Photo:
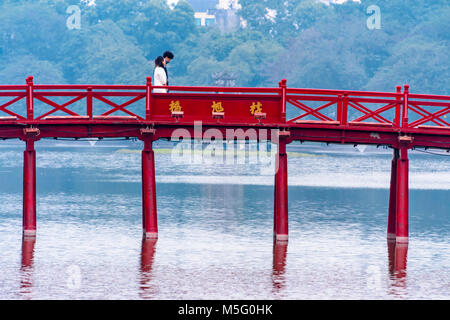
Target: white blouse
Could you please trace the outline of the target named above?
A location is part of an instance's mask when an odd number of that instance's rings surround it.
[[[165,86],[167,83],[167,77],[164,68],[160,67],[156,67],[154,71],[154,86]],[[167,89],[154,89],[153,92],[156,93],[167,93]]]

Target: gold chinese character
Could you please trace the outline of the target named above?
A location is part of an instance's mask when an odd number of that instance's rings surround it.
[[[256,104],[254,101],[250,107],[250,111],[253,116],[256,113],[261,113],[262,111],[262,104],[261,102],[257,102]]]
[[[182,111],[182,108],[179,101],[172,101],[170,104],[170,108],[168,109],[172,112],[177,112]]]
[[[217,102],[213,101],[213,103],[211,107],[212,107],[212,112],[224,112],[224,108],[222,106],[222,102]]]

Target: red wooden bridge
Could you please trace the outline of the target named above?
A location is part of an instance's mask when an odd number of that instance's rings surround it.
[[[170,93],[153,93],[153,89],[164,88],[152,86],[150,77],[145,85],[34,85],[32,77],[28,77],[25,85],[0,85],[0,139],[20,139],[25,142],[23,186],[23,230],[25,236],[36,236],[36,153],[33,144],[42,138],[108,138],[129,137],[143,140],[142,164],[143,226],[146,238],[157,238],[157,216],[154,154],[152,146],[153,141],[163,138],[171,138],[176,130],[182,129],[196,139],[195,127],[201,122],[202,134],[211,128],[227,139],[229,130],[254,131],[259,139],[275,139],[278,145],[274,190],[274,238],[283,241],[288,240],[288,190],[286,145],[294,141],[310,141],[331,143],[387,145],[393,148],[393,152],[388,221],[388,237],[401,242],[408,242],[408,150],[416,147],[450,149],[450,124],[446,116],[450,113],[450,96],[414,94],[410,93],[408,85],[396,88],[395,92],[376,92],[287,88],[285,79],[275,88],[184,87],[174,86],[168,87]],[[248,135],[234,135],[232,139],[249,139]],[[287,119],[287,113],[295,115]]]

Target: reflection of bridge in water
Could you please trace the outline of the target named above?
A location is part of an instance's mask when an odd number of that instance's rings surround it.
[[[157,249],[157,239],[149,239],[143,238],[141,246],[140,257],[140,279],[139,287],[140,297],[144,299],[154,299],[158,294],[158,289],[155,283],[154,267],[155,263],[155,256]],[[397,290],[402,290],[406,288],[407,267],[407,259],[408,243],[399,243],[394,240],[387,240],[387,252],[389,276],[391,283],[389,292],[395,294]],[[34,273],[34,256],[36,237],[23,237],[22,241],[21,278],[20,295],[29,300],[33,297],[34,287],[33,279]],[[286,284],[286,279],[285,275],[287,266],[288,246],[286,241],[274,241],[273,248],[272,281],[273,289],[275,294],[282,292],[285,288]]]
[[[146,85],[34,85],[33,78],[29,77],[24,85],[0,85],[0,112],[6,116],[0,117],[0,139],[20,139],[27,144],[24,154],[23,221],[24,236],[36,235],[36,161],[35,142],[43,138],[136,138],[143,141],[142,166],[143,226],[146,238],[157,238],[157,218],[155,170],[155,160],[152,142],[159,139],[178,137],[213,140],[271,140],[278,145],[274,187],[274,234],[276,240],[284,241],[288,240],[288,190],[286,145],[294,141],[307,141],[346,144],[362,144],[385,145],[393,147],[388,223],[388,237],[399,242],[408,242],[408,150],[416,147],[450,149],[450,123],[446,120],[450,110],[450,96],[410,94],[408,86],[396,88],[395,92],[374,92],[287,88],[285,79],[275,88],[185,87],[169,87],[171,93],[152,93],[153,87],[149,77]]]

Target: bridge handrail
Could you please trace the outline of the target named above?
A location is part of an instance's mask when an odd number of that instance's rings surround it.
[[[388,97],[397,97],[402,95],[401,93],[393,92],[378,92],[362,91],[340,90],[320,89],[298,88],[287,88],[287,94],[290,95],[299,94],[322,95],[329,95],[333,96],[342,95],[353,96]]]
[[[25,85],[0,85],[0,90],[6,90],[4,91],[9,90],[7,91],[16,90],[26,90],[27,86]]]
[[[409,86],[405,86],[404,108],[403,113],[406,120],[403,127],[410,129],[450,129],[450,124],[446,119],[448,114],[450,114],[450,96],[422,94],[409,94]],[[437,109],[429,110],[424,107],[439,107],[442,109]],[[412,121],[410,120],[411,114],[417,118]],[[432,126],[427,124],[432,122]],[[408,111],[410,114],[408,117]]]
[[[146,91],[146,85],[35,85],[32,87],[36,90],[85,90],[89,89],[98,90],[141,90]]]
[[[167,89],[171,92],[175,91],[188,92],[196,92],[200,93],[204,92],[207,93],[216,92],[245,93],[280,93],[280,88],[272,88],[250,87],[209,87],[193,86],[189,87],[185,86],[152,86],[152,89]]]
[[[33,100],[38,100],[53,107],[46,115],[59,111],[63,111],[71,115],[77,114],[68,109],[72,103],[86,98],[86,110],[89,120],[93,120],[92,100],[94,98],[108,104],[113,108],[100,116],[109,115],[116,111],[122,111],[141,120],[145,119],[125,108],[142,99],[147,100],[145,120],[151,120],[149,109],[151,97],[161,97],[161,94],[152,92],[156,89],[168,89],[170,96],[190,97],[194,95],[202,99],[207,95],[220,95],[229,96],[233,99],[243,94],[248,94],[247,99],[254,93],[269,98],[279,97],[281,112],[280,124],[309,121],[308,117],[315,117],[320,121],[332,120],[342,126],[374,120],[382,125],[391,125],[398,128],[416,129],[431,122],[437,128],[449,128],[450,124],[446,119],[450,111],[450,96],[430,94],[413,94],[409,92],[409,86],[405,84],[403,92],[399,85],[396,92],[388,92],[303,88],[287,88],[285,79],[281,81],[278,87],[265,88],[256,87],[158,86],[153,86],[149,77],[146,85],[62,84],[33,84],[33,77],[28,77],[25,85],[0,85],[0,97],[10,97],[10,101],[0,103],[0,112],[16,117],[20,120],[41,120],[43,115],[35,117]],[[22,99],[26,100],[27,108],[25,117],[6,109]],[[287,102],[291,104],[305,112],[293,119],[285,120]],[[67,103],[60,105],[45,97],[75,97]],[[106,97],[133,97],[127,102],[117,105]],[[355,120],[347,120],[349,109],[355,109],[363,114]],[[335,120],[322,111],[330,107],[337,108]],[[395,117],[392,121],[381,114],[394,108]],[[307,102],[324,102],[321,107],[313,107]],[[408,118],[408,111],[413,116],[412,122]],[[377,106],[375,111],[370,106]],[[370,104],[368,108],[364,103]],[[381,107],[375,105],[385,104]]]
[[[419,99],[436,100],[449,100],[450,102],[450,96],[442,95],[438,95],[420,94],[411,94],[410,92],[409,97],[409,98],[414,99]]]

